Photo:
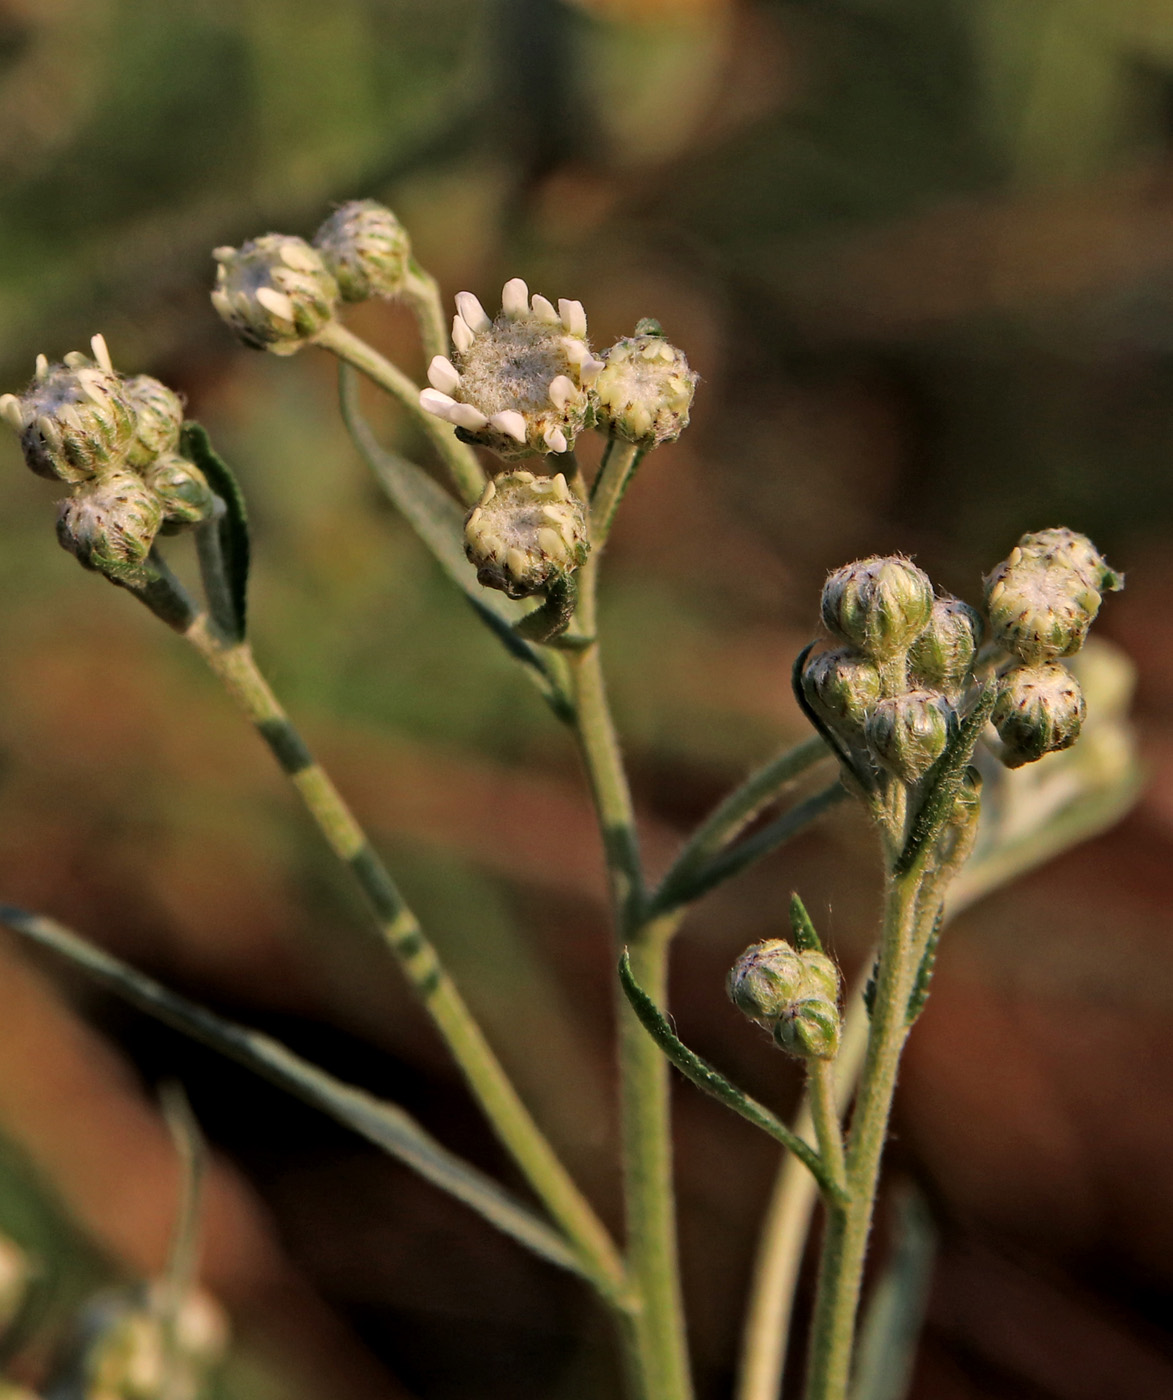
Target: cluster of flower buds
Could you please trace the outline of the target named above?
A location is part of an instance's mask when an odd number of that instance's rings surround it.
[[[103,337],[92,339],[93,358],[71,351],[61,364],[51,365],[44,356],[38,357],[35,376],[24,395],[0,395],[0,415],[19,436],[27,465],[38,474],[71,485],[72,494],[59,504],[58,540],[85,565],[119,582],[132,584],[141,578],[144,564],[159,532],[171,533],[207,518],[215,504],[210,487],[200,470],[178,453],[183,413],[182,399],[159,381],[144,375],[125,378],[115,372]]]
[[[1000,676],[1000,688],[992,719],[1001,741],[1000,758],[1011,769],[1071,746],[1079,736],[1087,708],[1078,682],[1059,659],[1073,656],[1081,649],[1102,602],[1102,593],[1122,588],[1123,578],[1111,569],[1087,537],[1060,527],[1024,535],[1011,553],[986,580],[986,600],[993,636],[1012,661]]]
[[[746,1016],[770,1030],[777,1045],[791,1055],[806,1059],[830,1059],[837,1053],[842,1028],[838,1004],[841,982],[837,966],[824,953],[811,950],[800,951],[783,939],[771,939],[752,945],[740,956],[728,975],[727,988],[731,1000]]]

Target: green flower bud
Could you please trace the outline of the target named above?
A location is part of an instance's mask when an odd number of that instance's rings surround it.
[[[652,447],[675,440],[688,425],[691,404],[699,376],[689,368],[686,356],[659,334],[640,334],[622,339],[603,354],[604,365],[596,381],[598,426],[628,441]]]
[[[512,471],[488,481],[481,499],[466,518],[464,531],[466,556],[476,566],[478,581],[518,599],[542,591],[557,579],[567,577],[585,561],[589,548],[584,508],[560,473],[552,477],[538,477],[526,471]]]
[[[140,471],[150,465],[158,456],[176,451],[184,416],[184,404],[181,397],[160,381],[145,374],[124,380],[123,387],[136,415],[136,429],[129,451],[129,464]]]
[[[70,353],[65,364],[50,365],[44,356],[38,356],[36,376],[23,396],[7,394],[0,397],[0,415],[18,433],[27,465],[38,475],[72,484],[83,483],[102,471],[122,466],[133,439],[136,418],[121,380],[111,369],[103,340],[95,336],[95,351],[100,344],[103,361],[97,364],[78,352]]]
[[[336,281],[342,298],[346,302],[358,302],[374,297],[392,297],[401,292],[408,274],[412,246],[407,231],[391,211],[375,200],[354,200],[341,206],[319,228],[312,241]]]
[[[1030,665],[1072,655],[1080,649],[1098,612],[1104,590],[1113,591],[1123,586],[1122,576],[1113,572],[1086,537],[1061,528],[1024,535],[1017,546],[986,580],[986,602],[993,635],[1004,648]]]
[[[838,1051],[841,1034],[841,1019],[836,1003],[821,997],[812,997],[797,1001],[774,1025],[773,1033],[776,1044],[787,1053],[800,1058],[832,1059]]]
[[[60,544],[76,556],[85,568],[100,572],[116,582],[133,583],[141,579],[143,566],[164,518],[162,507],[155,493],[137,476],[128,470],[108,472],[93,482],[85,483],[59,505],[57,532]]]
[[[882,766],[906,782],[914,782],[923,776],[945,749],[953,720],[953,709],[942,696],[934,692],[919,690],[881,700],[868,718],[864,733],[869,750]]]
[[[593,356],[586,338],[587,322],[581,302],[561,299],[557,310],[543,295],[530,296],[525,282],[518,277],[504,284],[501,313],[491,321],[477,298],[468,292],[459,293],[452,333],[453,357],[434,356],[428,371],[430,387],[420,393],[420,407],[455,426],[462,440],[487,447],[508,462],[539,454],[568,452],[585,423],[590,403],[590,389],[604,363]]]
[[[1086,709],[1079,683],[1065,667],[1053,661],[1034,666],[1014,666],[1003,676],[991,719],[1002,741],[1003,747],[1000,757],[1007,767],[1015,768],[1071,746],[1079,736]]]
[[[802,956],[786,940],[772,939],[752,945],[739,957],[727,977],[727,990],[731,1000],[748,1018],[770,1026],[790,1008],[802,993],[806,984],[807,972]]]
[[[212,253],[218,264],[217,283],[210,297],[218,313],[245,345],[280,355],[292,355],[334,318],[339,289],[318,251],[300,238],[270,233],[238,248],[222,247]]]
[[[851,737],[861,737],[867,716],[882,695],[881,673],[863,653],[848,649],[821,652],[809,658],[802,672],[803,692],[812,707],[834,730]]]
[[[163,534],[175,534],[183,527],[201,522],[210,516],[214,503],[213,493],[202,471],[177,453],[167,453],[157,458],[144,474],[144,480],[159,500],[164,516]]]
[[[929,623],[934,603],[932,584],[925,573],[905,558],[875,556],[844,566],[829,575],[822,593],[822,618],[829,631],[839,639],[864,652],[874,661],[881,662],[904,653]]]
[[[841,975],[837,966],[831,958],[825,954],[809,951],[801,954],[804,972],[803,990],[805,995],[820,997],[837,1004],[841,989]]]
[[[927,627],[913,643],[908,654],[913,678],[926,688],[942,690],[955,697],[964,686],[971,669],[983,629],[981,617],[973,608],[958,599],[946,596],[936,598]]]

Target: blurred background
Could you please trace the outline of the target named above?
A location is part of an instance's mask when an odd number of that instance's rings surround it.
[[[888,1175],[930,1203],[939,1245],[913,1393],[922,1400],[1166,1400],[1173,1392],[1173,645],[1173,5],[1126,0],[0,0],[0,387],[20,389],[38,351],[57,359],[102,329],[122,370],[155,374],[182,390],[243,482],[254,524],[252,635],[261,663],[389,858],[536,1113],[618,1229],[610,1031],[612,962],[597,841],[569,740],[390,510],[347,441],[336,410],[333,361],[314,350],[284,361],[239,349],[210,309],[211,248],[274,230],[309,236],[335,201],[372,195],[396,209],[447,296],[469,287],[491,304],[506,276],[585,303],[597,347],[655,315],[703,376],[689,434],[645,464],[607,553],[606,652],[651,867],[662,871],[685,832],[734,781],[804,729],[788,692],[791,658],[812,635],[824,572],[861,553],[911,552],[939,585],[969,599],[1023,530],[1062,524],[1090,533],[1129,582],[1098,626],[1134,658],[1147,788],[1115,830],[977,905],[951,929],[901,1083]],[[180,1076],[213,1146],[204,1277],[231,1313],[237,1342],[219,1387],[229,1397],[584,1400],[618,1393],[609,1326],[583,1292],[378,1153],[234,1068],[113,1003],[5,938],[0,949],[0,1227],[37,1261],[46,1301],[11,1370],[34,1383],[71,1307],[96,1283],[159,1270],[176,1206],[177,1167],[154,1101],[159,1079]],[[430,1029],[394,976],[371,976],[356,902],[259,745],[188,651],[129,598],[78,568],[53,542],[53,496],[4,437],[0,534],[0,892],[55,916],[157,976],[407,1107],[449,1145],[512,1180]],[[873,934],[876,873],[868,832],[842,807],[822,827],[701,904],[680,936],[672,992],[682,1036],[780,1111],[795,1102],[799,1080],[725,1001],[723,972],[746,943],[779,933],[788,891],[797,885],[844,965],[857,966]],[[770,1141],[678,1084],[679,1180],[686,1287],[702,1400],[729,1396],[753,1245],[778,1158]],[[409,319],[395,306],[365,305],[351,324],[416,374],[422,370]],[[391,410],[370,404],[388,440],[419,446]]]

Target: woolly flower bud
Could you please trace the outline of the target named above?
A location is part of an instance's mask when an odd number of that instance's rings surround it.
[[[881,700],[868,718],[865,733],[869,750],[881,765],[906,782],[915,782],[927,771],[944,750],[948,741],[952,711],[946,700],[934,692],[919,690]]]
[[[821,997],[833,1003],[837,1003],[840,993],[842,980],[840,971],[832,959],[824,953],[807,951],[801,954],[804,971],[804,980],[803,989],[804,995],[811,997]]]
[[[163,509],[154,492],[137,476],[128,470],[108,472],[99,479],[81,486],[59,506],[57,529],[59,542],[85,566],[119,582],[135,583],[162,523]]]
[[[0,396],[0,414],[20,437],[26,463],[37,475],[77,485],[102,471],[122,465],[133,438],[136,418],[121,381],[112,369],[104,340],[93,338],[97,363],[76,351],[67,356],[64,364],[50,365],[44,356],[38,356],[36,376],[25,394]]]
[[[830,574],[824,586],[821,607],[824,624],[836,637],[866,653],[875,661],[885,661],[906,651],[930,621],[934,601],[932,585],[926,574],[905,558],[874,556],[845,566]]]
[[[218,263],[217,284],[210,297],[218,313],[247,347],[290,356],[333,319],[340,290],[318,251],[300,238],[272,233],[235,248],[218,247],[212,255]]]
[[[602,355],[605,364],[596,381],[599,424],[623,439],[652,447],[675,440],[688,425],[690,410],[698,375],[690,369],[684,353],[670,344],[660,333],[637,334],[620,340]]]
[[[1001,645],[1030,665],[1074,654],[1079,650],[1100,607],[1103,591],[1114,591],[1123,586],[1123,578],[1110,569],[1088,538],[1060,528],[1024,535],[1006,560],[986,579],[986,600],[992,631]]]
[[[786,1052],[800,1058],[831,1059],[838,1052],[841,1033],[841,1018],[836,1004],[820,996],[800,1000],[774,1024],[773,1033],[776,1044]]]
[[[810,658],[803,669],[802,680],[803,691],[811,706],[834,728],[852,737],[861,736],[867,715],[882,695],[881,677],[875,665],[864,654],[848,649],[821,652]]]
[[[752,945],[740,956],[728,975],[727,990],[731,1000],[748,1018],[770,1026],[790,1008],[801,995],[806,984],[807,972],[802,955],[784,940],[773,939]]]
[[[408,272],[411,250],[409,235],[391,210],[373,200],[355,200],[342,205],[319,228],[312,241],[336,280],[342,299],[348,302],[359,302],[375,296],[390,297],[401,291]]]
[[[145,473],[144,480],[157,497],[163,513],[163,534],[174,534],[185,526],[198,523],[208,518],[212,511],[214,502],[213,493],[202,471],[177,453],[168,453],[157,458]]]
[[[475,296],[466,292],[459,293],[452,334],[454,349],[452,359],[436,355],[427,371],[431,387],[421,392],[420,407],[457,426],[463,439],[489,448],[505,460],[569,451],[584,424],[589,404],[589,390],[604,363],[593,356],[586,338],[587,320],[580,302],[561,299],[557,309],[538,293],[530,297],[525,282],[518,278],[504,284],[501,313],[492,322]]]
[[[584,509],[561,473],[551,477],[537,477],[526,471],[505,472],[487,483],[479,502],[465,520],[465,550],[481,584],[502,590],[514,598],[527,597],[548,587],[551,583],[572,573],[585,559],[589,550]]]
[[[1014,666],[1003,677],[991,719],[1003,743],[1001,758],[1007,767],[1015,768],[1071,746],[1078,738],[1086,710],[1082,692],[1074,676],[1063,666],[1053,661],[1034,666]]]
[[[939,597],[934,602],[928,625],[910,647],[909,660],[913,678],[929,688],[940,688],[952,696],[960,692],[970,671],[981,637],[983,625],[979,614],[967,604],[953,597]]]
[[[184,415],[184,405],[181,397],[158,380],[146,375],[125,379],[123,387],[136,416],[136,429],[128,454],[130,465],[141,471],[162,454],[174,452],[177,448]]]

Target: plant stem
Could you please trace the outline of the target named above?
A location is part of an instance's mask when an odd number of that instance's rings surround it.
[[[629,1341],[638,1354],[629,1357],[629,1368],[649,1400],[689,1400],[691,1392],[677,1253],[671,1138],[669,1062],[640,1024],[617,983],[616,992],[628,1270],[640,1306]],[[568,655],[575,686],[577,736],[600,827],[609,880],[617,947],[627,947],[636,979],[659,1006],[666,1004],[667,948],[681,915],[647,916],[643,875],[632,800],[607,699],[597,640]],[[579,621],[585,636],[595,638],[598,545],[581,574]]]
[[[200,614],[184,634],[255,726],[296,789],[329,846],[354,876],[372,913],[383,945],[392,953],[444,1039],[498,1137],[565,1234],[582,1262],[583,1271],[613,1306],[625,1307],[623,1265],[608,1233],[565,1170],[517,1094],[414,915],[328,775],[314,759],[255,664],[249,644],[228,642],[215,628],[207,614]]]
[[[448,357],[450,350],[447,328],[437,283],[434,277],[420,266],[413,257],[410,262],[407,277],[400,296],[411,309],[417,321],[424,350],[429,361],[436,356]]]
[[[850,1374],[853,1341],[865,1256],[900,1055],[908,1032],[907,1007],[916,967],[913,945],[920,880],[913,873],[888,877],[876,990],[867,1050],[846,1158],[850,1201],[842,1212],[828,1215],[812,1329],[806,1400],[845,1400]]]
[[[821,1156],[835,1184],[846,1190],[846,1170],[842,1129],[836,1101],[834,1064],[831,1060],[817,1059],[809,1063],[807,1084],[813,1122]]]
[[[457,438],[452,427],[420,407],[418,387],[412,379],[359,337],[335,320],[330,322],[314,337],[314,343],[330,351],[362,373],[404,405],[438,452],[462,500],[469,506],[479,500],[485,485],[485,474],[471,449]]]
[[[622,497],[648,448],[612,436],[608,441],[599,470],[591,489],[591,541],[594,551],[601,551],[607,539]]]

